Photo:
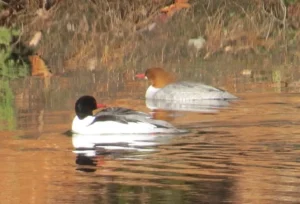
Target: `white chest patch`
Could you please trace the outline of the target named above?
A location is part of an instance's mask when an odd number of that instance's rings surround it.
[[[93,116],[88,116],[83,119],[82,120],[77,117],[79,116],[75,116],[74,120],[73,118],[72,127],[72,131],[76,132],[80,132],[83,128],[84,129],[93,122],[94,118]]]
[[[159,92],[160,88],[156,88],[151,85],[152,86],[149,86],[146,92],[146,93],[145,97],[148,98],[153,98],[153,97],[157,92],[158,90]]]

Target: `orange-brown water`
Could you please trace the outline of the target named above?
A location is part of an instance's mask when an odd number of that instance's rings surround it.
[[[278,91],[278,87],[269,86],[263,91],[257,91],[253,83],[249,86],[242,84],[235,86],[220,83],[215,85],[227,88],[242,99],[216,112],[209,113],[175,112],[159,112],[156,117],[168,120],[179,127],[189,129],[190,133],[179,135],[153,135],[148,138],[134,139],[127,143],[123,141],[118,143],[98,144],[98,148],[83,149],[85,141],[95,139],[86,137],[73,137],[62,134],[70,128],[74,114],[73,109],[75,99],[84,94],[91,94],[111,107],[116,105],[133,108],[144,111],[149,111],[143,99],[143,95],[146,88],[145,82],[132,80],[133,73],[125,73],[113,79],[104,77],[98,80],[94,74],[84,74],[77,76],[55,77],[47,81],[36,78],[14,81],[13,120],[2,122],[7,123],[0,133],[0,152],[2,160],[0,167],[0,203],[169,203],[300,203],[300,128],[299,104],[300,94],[293,90]],[[97,143],[105,142],[108,138],[98,136]]]

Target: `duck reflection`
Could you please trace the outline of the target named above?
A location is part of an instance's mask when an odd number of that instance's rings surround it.
[[[219,109],[225,108],[229,106],[231,104],[230,101],[226,100],[200,100],[193,102],[194,101],[187,102],[189,103],[178,101],[166,100],[146,99],[145,102],[147,107],[152,110],[157,110],[178,111],[200,112],[205,113],[215,113],[219,111]]]
[[[116,134],[98,135],[94,135],[72,134],[72,143],[74,148],[73,152],[77,155],[76,160],[77,165],[76,170],[87,172],[95,172],[97,168],[105,166],[106,160],[117,159],[135,160],[139,159],[143,159],[143,157],[152,152],[156,151],[156,147],[159,145],[166,144],[172,138],[177,135],[161,134]]]
[[[77,170],[87,172],[95,172],[96,170],[97,162],[96,157],[90,157],[86,156],[83,154],[78,154],[76,158],[76,164],[78,165],[76,169]]]

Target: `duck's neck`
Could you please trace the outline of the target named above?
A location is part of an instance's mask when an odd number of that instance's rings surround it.
[[[163,74],[165,75],[160,75],[155,78],[152,82],[152,86],[156,88],[162,88],[168,85],[169,84],[173,83],[177,80],[176,79],[175,75],[168,73]]]
[[[147,90],[146,93],[145,97],[148,98],[153,98],[153,97],[157,92],[158,90],[159,92],[160,88],[156,88],[151,85],[150,85]]]
[[[89,113],[76,113],[78,118],[81,119],[83,119],[89,116],[93,116],[93,112],[91,111],[87,112]]]

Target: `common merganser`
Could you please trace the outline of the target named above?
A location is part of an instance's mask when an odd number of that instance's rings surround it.
[[[201,83],[182,81],[176,81],[176,77],[170,73],[161,68],[157,67],[147,69],[145,73],[136,75],[137,78],[143,78],[148,79],[151,83],[146,92],[145,97],[149,99],[172,100],[184,102],[189,102],[199,100],[215,99],[228,100],[237,99],[237,97],[231,94],[226,91]]]
[[[94,115],[93,114],[93,110],[97,109],[97,103],[94,97],[90,96],[81,96],[77,101],[75,105],[75,109],[76,115],[72,123],[72,132],[79,134],[118,134],[123,133],[127,134],[138,133],[182,133],[187,131],[178,129],[166,121],[151,119],[151,115],[146,113],[137,111],[130,109],[118,107],[113,107],[104,109]]]

